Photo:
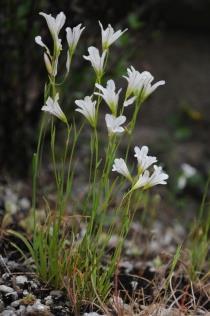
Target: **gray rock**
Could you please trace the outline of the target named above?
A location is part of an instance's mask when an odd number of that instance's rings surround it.
[[[95,312],[91,312],[89,313],[84,313],[83,316],[104,316],[106,315],[102,315]]]
[[[5,280],[3,281],[10,279],[10,274],[8,273],[4,273],[2,276],[2,280]]]
[[[21,316],[26,315],[25,313],[26,311],[26,306],[22,305],[20,305],[19,310],[18,308],[17,314]]]
[[[0,292],[5,293],[10,293],[14,292],[14,289],[10,287],[4,285],[0,285]]]
[[[63,294],[63,292],[59,290],[53,290],[50,292],[50,296],[57,297],[61,297]]]
[[[32,313],[33,315],[33,312],[35,316],[36,314],[34,313],[45,313],[49,312],[49,310],[48,306],[45,305],[41,303],[39,299],[32,305],[27,306],[26,311],[28,313]]]
[[[16,291],[13,291],[13,292],[5,294],[5,295],[8,299],[10,296],[12,301],[16,301],[18,299],[18,295]]]
[[[24,296],[27,296],[29,294],[28,290],[24,290],[23,293]]]
[[[1,314],[1,316],[16,316],[17,315],[15,311],[11,309],[8,309],[4,310]]]
[[[48,306],[49,306],[53,305],[53,301],[52,296],[48,296],[43,300],[45,300],[45,304]]]
[[[1,313],[4,309],[4,303],[1,299],[0,301],[0,311]]]
[[[16,300],[12,302],[11,305],[12,307],[17,308],[20,304],[20,300]]]
[[[16,284],[19,286],[23,285],[28,282],[28,280],[26,276],[20,275],[16,277]]]
[[[30,201],[26,198],[21,198],[19,201],[19,205],[22,210],[24,210],[24,211],[29,209],[31,204],[30,205]]]
[[[35,282],[31,281],[30,282],[31,288],[33,289],[37,289],[38,287],[38,286]]]

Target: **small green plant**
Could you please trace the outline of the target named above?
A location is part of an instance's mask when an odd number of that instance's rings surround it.
[[[109,295],[112,285],[111,281],[118,263],[124,240],[126,236],[135,211],[131,206],[132,198],[137,189],[146,190],[158,184],[165,184],[169,176],[163,172],[162,167],[155,165],[157,158],[148,155],[148,146],[135,146],[134,150],[137,161],[137,169],[136,174],[129,171],[127,160],[131,139],[141,105],[157,87],[166,83],[162,80],[152,85],[153,77],[149,72],[145,71],[141,73],[132,67],[128,68],[126,78],[128,85],[120,105],[119,98],[122,89],[116,90],[115,82],[109,79],[105,86],[103,82],[111,45],[127,30],[115,32],[110,25],[105,29],[100,23],[102,38],[102,52],[100,53],[98,48],[92,46],[88,48],[88,54],[83,58],[90,62],[95,74],[95,84],[91,95],[75,101],[76,107],[75,111],[83,115],[85,119],[78,128],[73,117],[68,119],[60,105],[60,87],[70,73],[70,68],[80,36],[84,30],[80,24],[72,29],[66,28],[67,49],[66,66],[66,71],[62,79],[58,80],[59,60],[63,48],[59,34],[65,22],[65,16],[62,11],[55,18],[44,13],[39,13],[45,18],[53,40],[53,46],[52,53],[39,36],[35,38],[36,43],[45,49],[44,60],[48,76],[48,81],[45,87],[43,111],[44,113],[41,124],[37,149],[33,161],[33,209],[34,225],[32,243],[17,233],[27,246],[34,260],[38,275],[45,281],[57,287],[65,287],[68,293],[76,314],[79,313],[79,307],[83,301],[91,301],[103,305]],[[82,235],[78,226],[73,225],[70,216],[68,229],[65,228],[66,205],[71,201],[72,187],[77,185],[74,175],[75,150],[86,122],[91,130],[90,141],[89,185],[80,214],[76,214],[84,224],[85,228]],[[46,202],[46,223],[38,225],[37,214],[37,180],[42,157],[45,131],[50,125],[51,135],[51,154],[57,195],[55,212],[53,212]],[[60,120],[66,129],[66,139],[62,154],[57,157],[56,152],[56,119]],[[108,106],[109,112],[105,116],[105,122],[108,130],[106,145],[104,152],[104,144],[100,138],[100,108],[102,101]],[[102,264],[105,253],[109,251],[109,240],[114,233],[119,236],[117,245],[105,266]],[[109,222],[106,221],[109,207],[115,193],[121,191],[121,200]],[[118,148],[123,134],[128,137],[128,146],[124,158],[116,158]],[[128,107],[133,107],[131,119],[125,127],[126,118],[125,113]],[[112,170],[123,176],[123,180],[111,176]],[[154,169],[151,174],[149,170],[154,164]]]
[[[206,186],[199,212],[198,216],[193,224],[190,232],[189,241],[189,274],[192,281],[196,281],[201,277],[205,267],[208,268],[204,270],[209,271],[210,267],[210,262],[208,258],[209,249],[210,227],[210,212],[209,205],[207,202],[209,186],[210,178],[209,176]]]

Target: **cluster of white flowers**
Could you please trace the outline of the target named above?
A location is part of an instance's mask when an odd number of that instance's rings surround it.
[[[95,92],[94,95],[101,96],[111,110],[112,114],[106,114],[105,119],[109,135],[124,133],[124,129],[121,125],[126,121],[126,117],[122,115],[117,117],[117,110],[118,106],[119,96],[121,89],[119,89],[117,93],[116,90],[115,84],[113,80],[108,80],[106,87],[104,87],[100,84],[96,82],[96,88],[101,92]],[[101,28],[102,44],[102,54],[100,55],[99,49],[93,46],[89,47],[88,50],[89,55],[83,57],[90,62],[96,74],[98,82],[103,74],[104,70],[104,66],[108,48],[127,30],[122,31],[120,30],[116,32],[114,30],[109,24],[105,30],[100,22],[99,22]],[[87,103],[89,100],[85,98],[81,104],[81,100],[77,100],[74,102],[78,105],[80,102],[80,107],[83,107],[84,111],[76,109],[76,111],[80,111],[88,120],[93,127],[96,126],[96,111],[85,111],[89,107]],[[132,100],[127,100],[128,105],[129,104],[134,101],[133,97]],[[95,108],[95,101],[94,103],[94,110]],[[89,118],[92,114],[91,119]]]
[[[137,158],[138,166],[138,174],[137,179],[132,177],[127,166],[125,161],[123,158],[115,159],[114,162],[113,166],[112,171],[115,171],[127,178],[132,184],[132,190],[135,190],[139,188],[143,188],[144,190],[159,184],[167,184],[166,180],[168,179],[168,175],[164,172],[163,173],[162,167],[155,165],[154,166],[154,170],[152,174],[150,176],[150,171],[147,169],[150,167],[156,162],[157,162],[157,158],[152,156],[148,156],[148,147],[144,145],[141,149],[137,146],[134,148],[135,154],[134,156]]]
[[[160,86],[165,84],[164,80],[159,81],[153,85],[152,86],[152,82],[154,78],[149,71],[145,71],[141,73],[138,71],[132,66],[131,67],[127,69],[127,76],[123,77],[128,81],[128,85],[126,95],[128,97],[132,94],[136,96],[137,97],[141,97],[142,102],[144,100],[151,94]]]
[[[116,86],[114,80],[108,80],[105,87],[99,83],[103,75],[106,56],[109,48],[126,30],[123,31],[119,30],[115,32],[110,24],[105,30],[100,22],[99,23],[101,29],[102,45],[102,54],[96,47],[92,46],[88,48],[89,55],[83,57],[90,62],[96,74],[97,82],[94,86],[99,90],[93,93],[103,99],[110,109],[111,114],[105,114],[105,120],[109,136],[122,134],[126,129],[122,126],[126,121],[126,117],[122,113],[117,117],[119,98],[122,89],[116,90]],[[118,172],[129,180],[132,184],[132,191],[140,188],[147,189],[158,184],[165,184],[168,178],[167,174],[163,172],[162,168],[155,165],[157,158],[152,156],[148,156],[148,147],[144,146],[140,148],[136,146],[134,149],[138,164],[138,177],[132,177],[123,158],[115,159],[112,170]],[[152,85],[154,78],[149,72],[145,71],[141,73],[131,66],[127,71],[127,76],[124,76],[128,83],[122,109],[130,105],[136,100],[142,102],[160,86],[166,83],[162,80]],[[50,76],[57,76],[58,57],[62,48],[61,39],[59,39],[59,34],[65,22],[66,18],[62,11],[55,18],[50,15],[43,13],[39,13],[45,18],[54,42],[55,56],[52,56],[48,47],[43,42],[40,35],[35,38],[36,43],[45,48],[44,59],[46,67]],[[79,100],[74,100],[77,107],[75,111],[80,112],[87,120],[92,127],[96,129],[97,121],[97,109],[96,101],[93,101],[93,95]],[[66,27],[66,36],[68,47],[66,66],[68,74],[70,64],[70,59],[74,53],[80,37],[85,28],[80,24],[73,28]],[[60,107],[58,102],[59,97],[58,92],[54,98],[48,97],[46,103],[41,110],[48,112],[62,120],[63,122],[67,123],[67,119]],[[154,164],[154,170],[151,175],[148,169]]]
[[[54,56],[50,52],[49,48],[47,46],[42,40],[41,36],[35,36],[35,42],[39,45],[45,49],[44,58],[45,65],[49,75],[55,77],[57,74],[58,60],[60,53],[62,49],[62,43],[60,37],[59,39],[59,34],[65,23],[66,19],[65,13],[61,12],[54,18],[51,14],[47,14],[40,11],[40,15],[44,17],[46,21],[53,40],[54,46]],[[69,71],[70,61],[70,56],[72,56],[75,50],[80,37],[82,33],[85,28],[81,28],[81,24],[73,28],[66,27],[66,37],[68,45],[67,59],[66,64],[67,72]]]

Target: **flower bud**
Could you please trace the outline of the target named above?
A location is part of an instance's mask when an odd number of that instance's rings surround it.
[[[52,72],[52,66],[48,56],[45,52],[44,54],[44,60],[46,68],[50,76],[51,75],[52,75],[53,70]]]

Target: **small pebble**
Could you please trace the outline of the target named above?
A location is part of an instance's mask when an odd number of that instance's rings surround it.
[[[26,296],[30,293],[26,290],[24,290],[23,293],[24,296]]]
[[[33,289],[37,289],[38,287],[38,286],[35,282],[31,281],[30,282],[31,288]]]
[[[61,297],[63,294],[63,292],[59,290],[53,290],[50,292],[50,296],[59,297]]]
[[[4,285],[0,285],[0,292],[5,293],[10,293],[14,292],[14,289],[10,287]]]
[[[28,280],[26,276],[19,275],[21,276],[17,276],[16,279],[16,284],[20,286],[21,285],[23,285],[28,282]]]
[[[13,290],[13,292],[5,294],[5,296],[9,299],[11,299],[11,301],[16,301],[18,299],[18,295],[16,291]]]
[[[36,314],[34,313],[42,313],[47,312],[49,311],[48,307],[40,302],[40,300],[38,300],[32,305],[27,306],[26,311],[28,313],[32,313],[33,315],[33,312],[35,316]]]
[[[21,305],[20,306],[18,311],[21,316],[24,315],[25,315],[26,307],[27,306]]]
[[[4,273],[2,276],[2,280],[4,280],[5,281],[10,279],[10,274],[8,273]]]
[[[1,316],[16,316],[17,315],[15,311],[10,309],[8,309],[4,310],[1,314]]]
[[[0,298],[0,311],[1,313],[4,309],[4,303]]]
[[[48,296],[43,300],[45,300],[45,304],[48,306],[52,305],[53,303],[53,301],[52,296]]]
[[[89,313],[84,313],[83,316],[106,316],[104,315],[99,314],[96,312],[91,312]]]
[[[22,198],[19,200],[19,204],[20,208],[24,211],[27,211],[30,207],[30,201],[26,198]]]
[[[12,307],[17,308],[20,304],[20,300],[16,300],[12,302],[11,305]]]

